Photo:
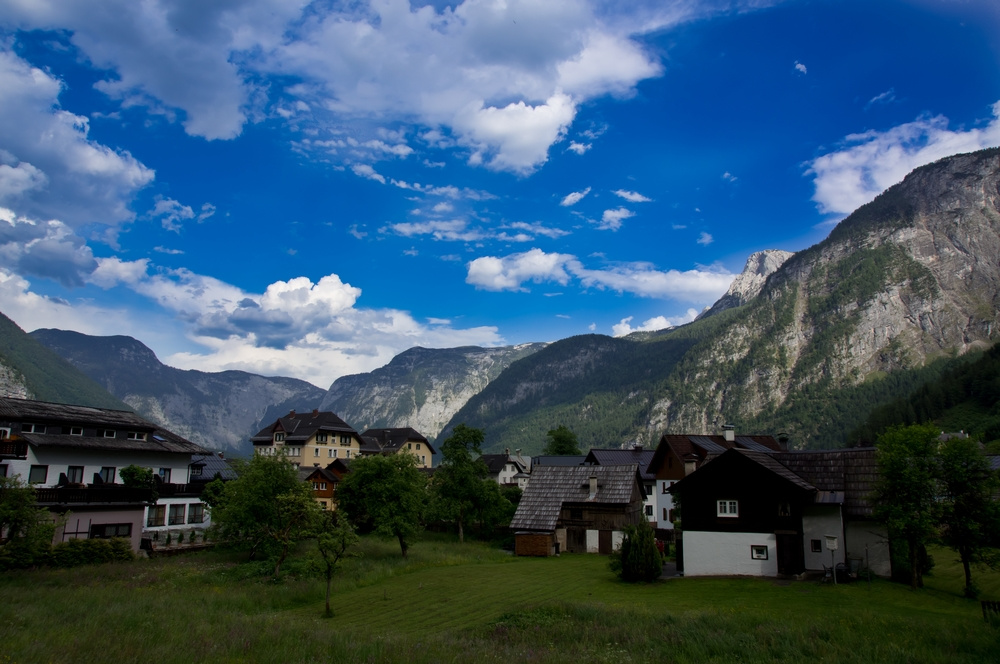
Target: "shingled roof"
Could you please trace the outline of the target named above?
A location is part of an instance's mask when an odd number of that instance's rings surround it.
[[[770,450],[777,452],[782,450],[782,445],[771,435],[743,435],[735,436],[733,441],[726,440],[726,436],[720,435],[664,434],[661,439],[648,465],[648,471],[654,475],[666,460],[666,456],[671,450],[683,460],[688,459],[694,460],[699,465],[712,455],[717,455],[734,448],[764,452]]]
[[[591,449],[585,460],[585,464],[599,465],[603,466],[637,464],[641,478],[646,482],[655,482],[655,474],[648,472],[648,467],[654,455],[654,450],[637,447],[627,449]]]
[[[603,466],[543,466],[535,468],[525,489],[510,527],[514,531],[550,532],[554,530],[564,503],[588,503],[608,505],[626,505],[631,503],[638,482],[641,495],[641,482],[635,464]],[[597,491],[594,496],[590,496],[590,480],[592,476],[597,478]]]
[[[382,452],[396,452],[409,442],[420,442],[426,445],[432,455],[435,451],[427,438],[411,427],[404,427],[400,428],[370,428],[361,434],[365,439],[376,443]]]

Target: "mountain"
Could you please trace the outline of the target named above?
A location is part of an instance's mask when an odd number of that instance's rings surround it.
[[[35,340],[7,317],[0,312],[0,396],[34,399],[50,402],[127,410],[127,406],[62,358]]]
[[[443,349],[412,348],[398,355],[386,365],[369,373],[341,377],[335,381],[321,403],[320,410],[333,410],[360,431],[370,428],[411,426],[430,438],[437,437],[442,428],[465,403],[503,373],[511,364],[544,348],[546,344],[535,343],[495,348],[467,347]]]
[[[591,336],[562,340],[515,364],[456,414],[444,433],[460,421],[487,431],[486,449],[522,447],[527,454],[541,449],[548,430],[562,423],[576,430],[582,446],[616,446],[624,442],[654,443],[663,431],[714,432],[725,422],[744,432],[787,432],[796,447],[837,447],[846,441],[847,432],[860,424],[873,406],[897,397],[918,386],[927,372],[952,356],[992,345],[1000,327],[1000,148],[951,157],[920,168],[841,222],[823,242],[789,257],[762,284],[758,293],[742,305],[712,308],[713,313],[682,327],[639,338],[618,340]]]
[[[249,452],[249,437],[274,420],[292,410],[307,411],[317,407],[327,392],[309,383],[294,378],[266,377],[240,371],[208,372],[179,370],[162,364],[151,350],[140,342],[128,336],[96,337],[64,330],[40,329],[31,333],[32,340],[56,353],[133,408],[137,413],[194,442],[210,449]]]
[[[750,255],[741,274],[734,279],[726,294],[698,316],[699,319],[728,309],[744,305],[758,295],[766,282],[767,278],[781,267],[794,253],[778,250],[763,250]]]

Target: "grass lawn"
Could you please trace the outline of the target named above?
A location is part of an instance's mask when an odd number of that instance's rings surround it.
[[[480,662],[484,661],[569,662],[1000,662],[1000,629],[983,623],[979,603],[961,598],[962,572],[947,549],[934,550],[937,568],[920,592],[883,581],[838,586],[756,579],[673,579],[647,585],[625,585],[611,575],[604,556],[570,555],[547,559],[516,558],[481,545],[434,539],[416,543],[405,562],[394,544],[366,538],[359,547],[364,556],[350,560],[334,579],[333,619],[322,619],[324,584],[301,565],[290,564],[290,574],[277,584],[260,575],[260,568],[224,551],[124,564],[6,574],[0,580],[0,664],[47,662]],[[1000,574],[976,571],[983,598],[1000,599]]]

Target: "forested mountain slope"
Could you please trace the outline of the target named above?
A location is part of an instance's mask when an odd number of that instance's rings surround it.
[[[563,423],[577,430],[583,445],[615,445],[630,441],[653,444],[664,431],[713,433],[724,421],[746,432],[787,432],[798,447],[830,447],[845,444],[848,431],[860,424],[872,406],[908,392],[922,382],[924,373],[946,358],[991,345],[1000,326],[1000,150],[992,149],[945,159],[918,169],[840,223],[826,240],[787,259],[748,303],[701,319],[686,326],[637,341],[584,337],[563,341],[518,363],[469,403],[452,419],[485,429],[488,448],[521,447],[530,453],[543,446],[546,430]]]

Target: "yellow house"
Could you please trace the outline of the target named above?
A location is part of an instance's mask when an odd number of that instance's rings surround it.
[[[325,467],[335,460],[348,460],[367,454],[379,453],[379,449],[364,441],[357,431],[332,412],[314,410],[310,413],[300,414],[293,411],[263,429],[251,438],[255,453],[271,455],[284,454],[296,468]]]
[[[425,437],[411,427],[404,428],[371,428],[360,434],[366,442],[379,448],[382,454],[408,453],[415,457],[418,468],[432,468],[434,449]]]

